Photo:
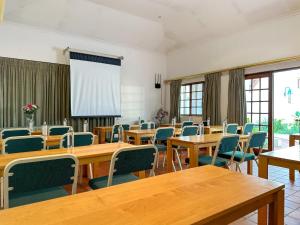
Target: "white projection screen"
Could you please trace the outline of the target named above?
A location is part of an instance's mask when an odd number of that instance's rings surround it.
[[[91,117],[112,116],[116,117],[121,116],[121,80],[120,76],[121,60],[119,59],[84,54],[76,52],[70,52],[70,70],[71,92],[71,117]]]

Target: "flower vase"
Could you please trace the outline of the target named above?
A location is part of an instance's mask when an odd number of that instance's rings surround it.
[[[30,113],[32,114],[28,114],[28,113],[24,116],[26,116],[26,121],[27,119],[28,128],[31,130],[29,131],[33,131],[34,121],[34,114]]]

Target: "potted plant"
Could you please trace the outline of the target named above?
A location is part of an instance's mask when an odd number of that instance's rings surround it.
[[[27,119],[29,126],[30,129],[33,129],[33,123],[34,115],[37,111],[40,108],[35,104],[30,103],[26,104],[26,105],[22,107],[22,109],[25,115],[26,120]]]
[[[156,122],[158,125],[159,126],[161,124],[162,120],[168,116],[168,112],[166,111],[162,108],[160,108],[157,113],[155,117]]]

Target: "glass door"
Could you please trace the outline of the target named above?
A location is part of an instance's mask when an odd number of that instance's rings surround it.
[[[262,73],[260,74],[247,75],[245,78],[246,103],[247,122],[251,122],[255,124],[254,131],[264,131],[268,132],[268,138],[264,147],[267,149],[271,150],[273,149],[272,132],[272,73]]]

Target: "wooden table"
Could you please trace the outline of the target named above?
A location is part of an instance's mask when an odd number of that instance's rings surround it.
[[[97,136],[100,144],[106,143],[106,136],[109,132],[111,135],[112,130],[112,126],[103,126],[99,127],[95,127],[93,130],[93,134]],[[140,129],[140,125],[130,125],[130,129],[135,130]]]
[[[161,224],[170,225],[205,224],[213,225],[230,223],[244,216],[265,205],[269,205],[269,213],[259,214],[259,220],[263,225],[269,216],[270,224],[284,225],[284,204],[283,200],[284,194],[284,185],[254,177],[232,172],[224,169],[211,166],[206,166],[162,175],[97,190],[14,208],[0,211],[0,217],[1,225],[71,225],[104,224],[138,225],[142,224],[153,225]]]
[[[42,156],[60,154],[70,153],[75,155],[79,160],[79,165],[86,165],[90,163],[110,161],[113,153],[120,148],[134,146],[127,143],[109,143],[107,144],[98,144],[73,148],[69,149],[60,149],[46,150],[30,152],[0,155],[0,176],[2,176],[4,168],[8,163],[15,159]]]
[[[150,137],[150,138],[154,137],[156,130],[157,129],[147,129],[143,130],[133,130],[125,131],[124,133],[124,137],[126,141],[128,137],[133,137],[134,139],[134,144],[136,145],[140,145],[141,143],[141,138],[144,137]],[[181,133],[181,128],[175,128],[175,135],[180,135]]]
[[[221,125],[214,125],[212,126],[205,126],[204,129],[204,133],[206,134],[219,133],[223,133],[223,126]],[[238,130],[241,134],[242,133],[243,127],[244,126],[238,126]]]
[[[295,170],[300,170],[300,150],[299,146],[293,146],[295,147],[290,147],[285,149],[277,150],[260,154],[259,159],[259,176],[263,178],[268,178],[268,165],[272,165],[287,168],[290,170],[290,175],[289,173],[290,180],[294,181],[295,179]]]
[[[168,172],[172,172],[172,166],[173,152],[172,145],[185,147],[190,150],[189,151],[190,161],[190,167],[197,167],[198,165],[198,154],[199,148],[210,148],[217,145],[217,144],[221,139],[224,135],[219,133],[215,133],[213,134],[207,134],[200,136],[201,135],[193,136],[187,136],[173,137],[169,139],[168,138],[167,147],[167,170]],[[244,142],[248,140],[249,135],[240,135],[240,141]],[[249,162],[248,167],[248,174],[252,174],[252,162]],[[211,151],[209,154],[211,155]]]
[[[170,124],[161,124],[158,126],[163,127],[173,127],[173,125],[169,123]],[[181,128],[182,127],[182,123],[176,123],[175,128]]]
[[[296,140],[300,140],[300,134],[298,133],[296,134],[290,134],[289,137],[289,145],[290,147],[295,146],[295,142]]]

